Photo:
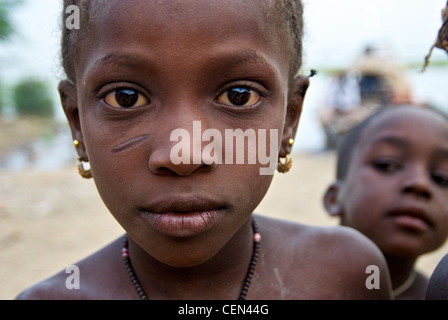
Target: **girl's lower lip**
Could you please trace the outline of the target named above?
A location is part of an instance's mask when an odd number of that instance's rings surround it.
[[[155,229],[160,232],[169,236],[178,237],[188,237],[200,234],[208,229],[219,220],[222,215],[222,210],[218,209],[217,210],[190,212],[179,212],[157,213],[146,211],[141,211],[144,217],[151,225]]]

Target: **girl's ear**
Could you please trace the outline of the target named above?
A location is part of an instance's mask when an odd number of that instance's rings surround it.
[[[291,152],[292,147],[289,143],[290,139],[294,139],[296,134],[302,110],[302,108],[305,96],[310,83],[309,81],[309,77],[305,76],[301,76],[294,79],[289,92],[286,119],[282,138],[280,152],[279,156],[284,157]]]
[[[342,216],[343,214],[343,210],[338,200],[338,196],[340,189],[340,182],[333,182],[327,189],[324,195],[323,199],[323,203],[326,210],[329,214],[331,216]]]
[[[64,80],[59,83],[58,89],[63,109],[70,126],[71,131],[73,140],[78,140],[78,145],[76,148],[79,155],[83,161],[88,161],[87,155],[83,138],[80,121],[77,94],[77,88],[72,82],[68,80]]]

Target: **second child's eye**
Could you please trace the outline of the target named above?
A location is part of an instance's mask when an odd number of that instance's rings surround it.
[[[116,108],[133,108],[143,106],[149,104],[149,99],[142,94],[135,90],[131,89],[117,89],[109,93],[104,97],[104,101],[110,106]]]
[[[435,172],[431,174],[433,181],[442,187],[447,188],[448,186],[448,175],[445,173]]]
[[[391,173],[400,169],[401,168],[401,164],[395,161],[391,160],[378,160],[374,162],[373,165],[375,169],[381,172],[387,173]]]
[[[231,106],[236,106],[249,107],[254,105],[260,101],[261,97],[258,93],[253,90],[243,87],[235,87],[227,90],[217,98],[218,103]]]

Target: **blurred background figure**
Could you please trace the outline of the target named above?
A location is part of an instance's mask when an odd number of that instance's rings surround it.
[[[328,91],[328,103],[319,111],[319,118],[326,137],[325,148],[334,149],[338,144],[342,135],[371,114],[377,106],[390,105],[414,104],[412,96],[411,87],[406,68],[393,57],[378,50],[369,45],[364,51],[362,56],[346,69],[341,71],[334,77],[334,81]]]
[[[447,7],[445,7],[442,11],[442,26],[439,31],[437,37],[436,41],[433,46],[432,46],[428,55],[426,56],[425,60],[424,71],[429,64],[429,60],[431,56],[433,49],[436,48],[442,49],[446,51],[448,54],[448,1],[447,3]]]

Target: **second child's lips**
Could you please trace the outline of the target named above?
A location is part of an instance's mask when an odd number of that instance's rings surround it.
[[[388,216],[392,218],[398,226],[414,231],[419,232],[424,232],[435,227],[431,217],[426,210],[420,207],[410,206],[405,206],[397,208],[389,212]]]

